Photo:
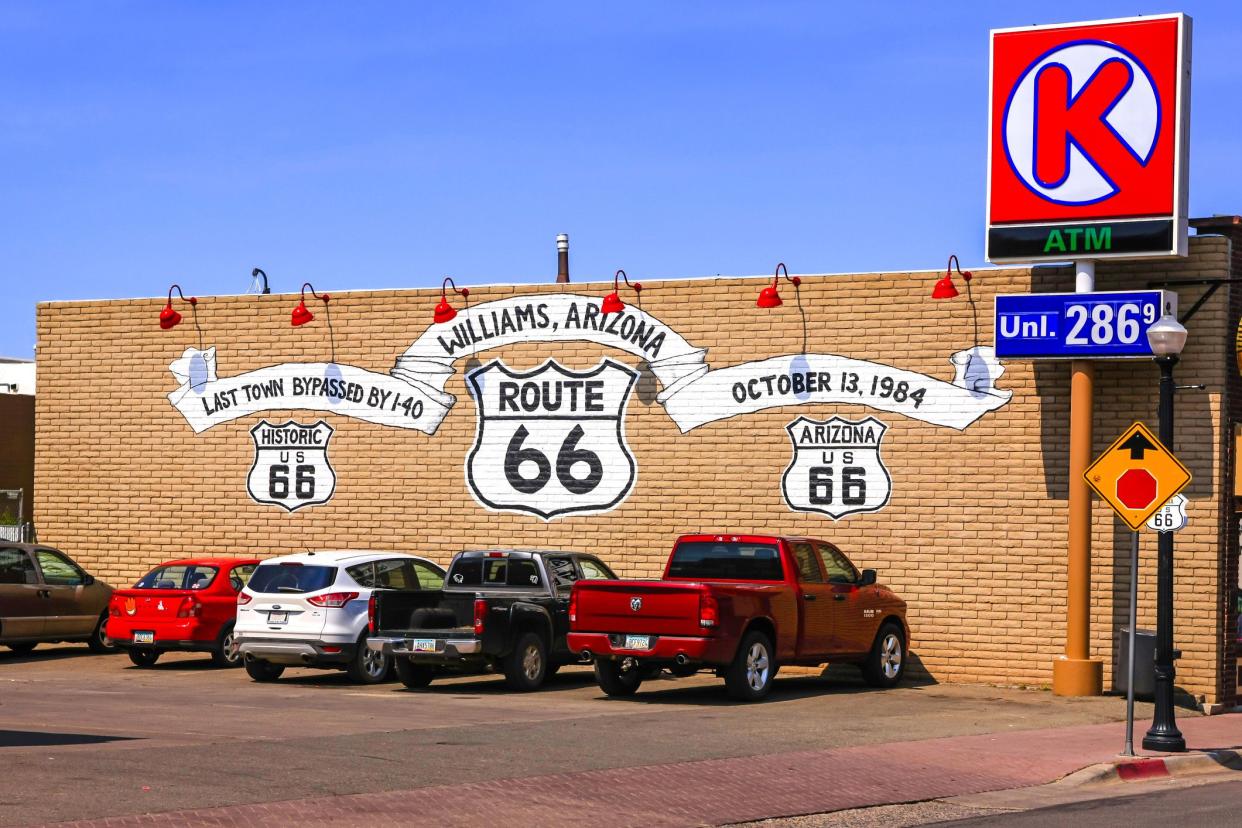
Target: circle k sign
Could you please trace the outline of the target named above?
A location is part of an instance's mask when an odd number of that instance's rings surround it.
[[[1179,14],[1092,23],[999,30],[992,32],[988,226],[1157,219],[1172,220],[1184,211],[1185,137],[1189,68],[1189,18]],[[1097,250],[1055,250],[1059,253],[1120,253],[1111,246]],[[1092,234],[1097,239],[1121,238],[1123,231]]]

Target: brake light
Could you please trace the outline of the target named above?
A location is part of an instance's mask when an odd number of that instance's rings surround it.
[[[700,626],[706,628],[712,628],[717,626],[719,621],[719,610],[716,598],[711,593],[703,592],[700,595],[699,620]]]
[[[479,636],[484,632],[486,612],[488,606],[486,600],[482,599],[476,599],[474,603],[474,633]]]
[[[202,605],[198,599],[192,596],[188,596],[183,598],[178,608],[176,615],[180,618],[197,617],[201,615]]]
[[[318,607],[337,608],[341,608],[350,601],[354,600],[359,596],[359,592],[334,592],[315,596],[307,598],[308,603]]]
[[[376,619],[377,600],[375,592],[372,592],[368,601],[368,629],[370,635],[377,635],[377,617]]]
[[[575,622],[577,613],[576,612],[578,595],[578,591],[576,588],[571,591],[568,613],[569,613],[569,620],[571,624]]]
[[[110,616],[117,617],[121,617],[120,599],[116,597],[112,597],[109,602],[109,607],[108,607]]]
[[[244,605],[249,604],[252,600],[252,596],[247,593],[243,591],[238,593],[237,600],[237,605]]]

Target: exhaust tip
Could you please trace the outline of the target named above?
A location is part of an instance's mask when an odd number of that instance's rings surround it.
[[[675,663],[679,666],[683,666],[687,664],[688,660],[687,656],[683,653],[679,653],[675,658]]]
[[[590,662],[592,659],[592,652],[588,649],[584,649],[579,655],[581,661],[586,662]]]

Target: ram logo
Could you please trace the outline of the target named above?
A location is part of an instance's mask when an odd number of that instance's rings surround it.
[[[632,597],[630,600],[630,607],[632,611],[637,612],[641,610],[642,606],[642,599],[639,597]]]

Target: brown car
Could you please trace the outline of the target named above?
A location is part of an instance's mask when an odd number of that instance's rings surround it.
[[[113,589],[86,572],[64,554],[47,546],[0,542],[0,644],[18,653],[30,653],[40,642],[86,642],[93,652],[109,652],[115,650],[106,637],[107,608]]]

